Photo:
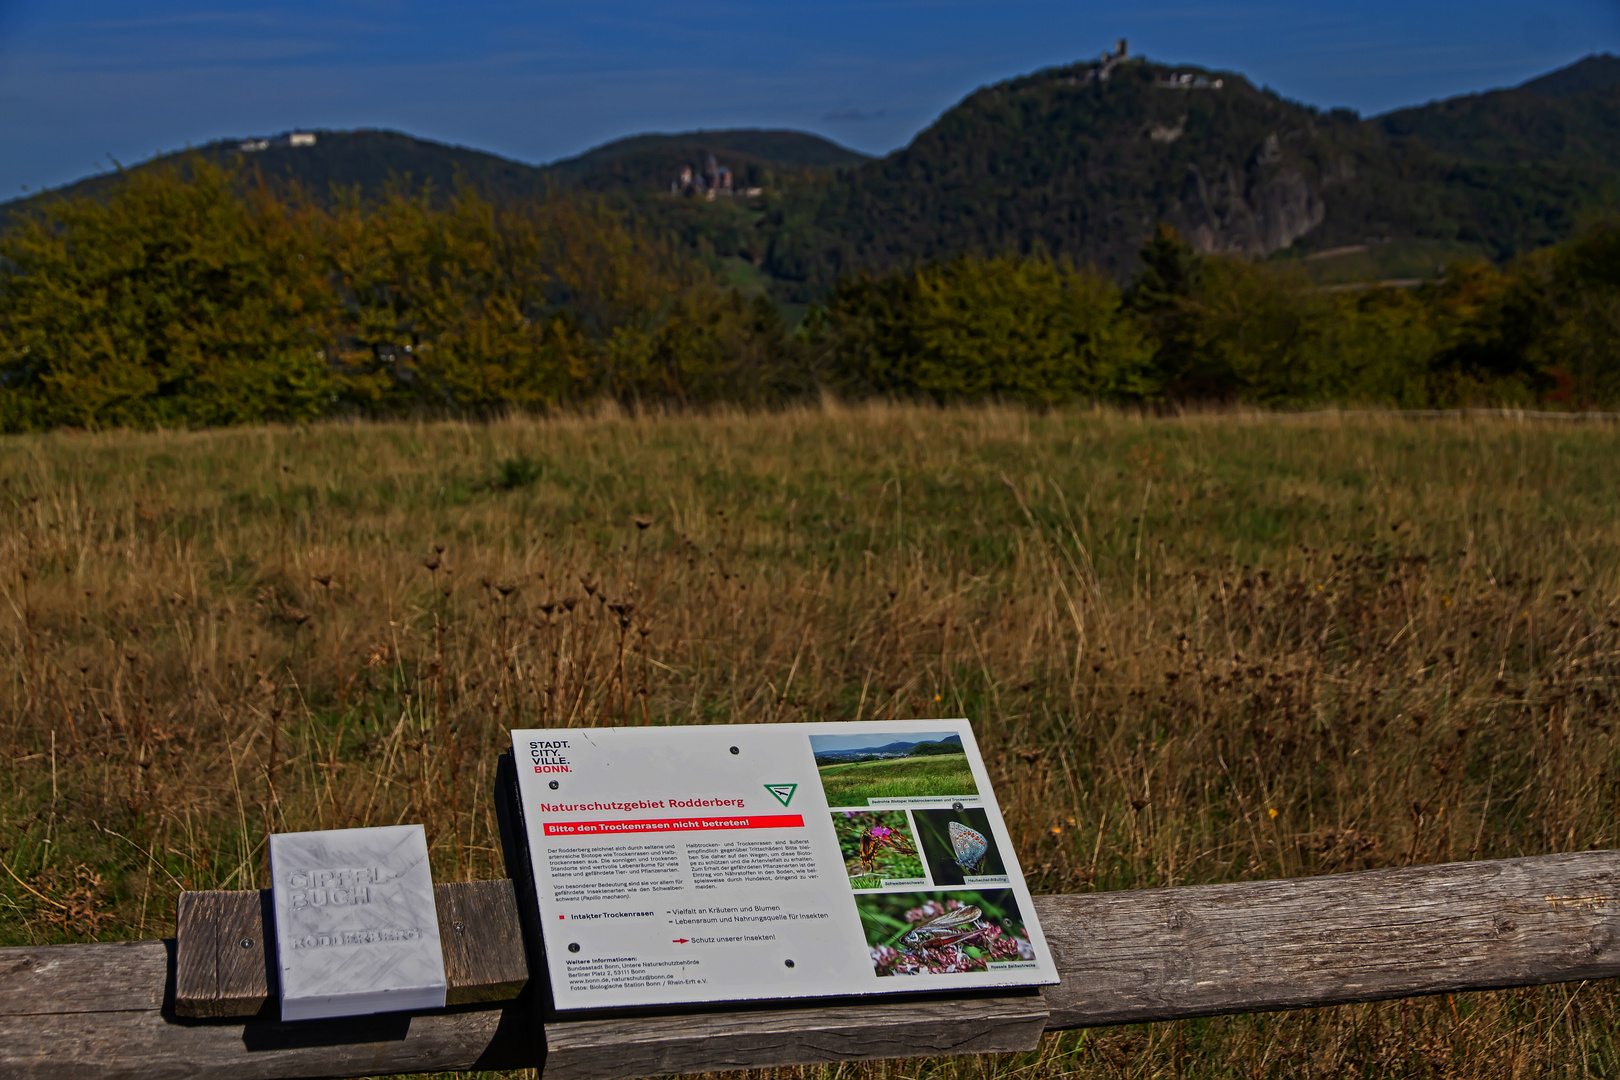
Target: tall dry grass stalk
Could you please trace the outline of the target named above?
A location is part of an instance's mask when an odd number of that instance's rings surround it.
[[[972,719],[1035,891],[1135,888],[1616,846],[1619,430],[1476,420],[1205,415],[1185,418],[831,405],[789,414],[346,426],[144,434],[60,434],[0,441],[0,684],[8,765],[0,811],[0,936],[11,942],[168,933],[178,889],[261,886],[270,831],[423,821],[440,880],[502,873],[488,790],[511,726],[754,722],[965,715]],[[808,1069],[826,1080],[945,1076],[1613,1075],[1610,987],[1582,985],[1054,1037],[1028,1057]]]

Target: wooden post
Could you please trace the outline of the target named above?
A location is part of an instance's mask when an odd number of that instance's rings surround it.
[[[268,905],[269,891],[181,892],[177,905],[175,1007],[178,1017],[230,1017],[255,1015],[265,1007],[275,985],[273,923]]]

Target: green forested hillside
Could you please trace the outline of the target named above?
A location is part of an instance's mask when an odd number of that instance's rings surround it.
[[[701,168],[711,153],[738,175],[739,181],[753,187],[770,182],[771,174],[780,173],[784,179],[806,175],[838,166],[854,166],[871,159],[867,156],[812,134],[788,130],[731,129],[670,134],[647,134],[616,140],[547,167],[547,171],[564,182],[579,182],[595,190],[626,186],[645,192],[663,192],[683,166]]]
[[[429,185],[443,194],[452,191],[459,180],[472,186],[486,197],[496,201],[542,195],[550,182],[543,169],[474,149],[443,144],[387,130],[321,131],[314,132],[315,145],[294,147],[273,139],[263,150],[244,152],[242,139],[222,140],[189,150],[159,156],[139,164],[99,174],[54,190],[0,204],[0,222],[7,221],[61,197],[104,196],[134,173],[180,166],[198,157],[239,172],[245,178],[260,177],[277,187],[296,185],[316,197],[325,197],[333,188],[354,189],[375,197],[393,180],[418,189]]]
[[[1157,221],[1172,223],[1202,251],[1264,256],[1292,247],[1302,252],[1395,239],[1461,244],[1501,259],[1569,237],[1584,218],[1613,206],[1620,191],[1620,60],[1597,56],[1518,90],[1474,95],[1365,121],[1343,110],[1323,112],[1255,88],[1239,74],[1135,61],[1114,65],[1105,81],[1097,63],[1053,69],[980,89],[898,152],[784,197],[766,216],[767,268],[801,298],[821,295],[840,275],[958,254],[1044,251],[1091,263],[1121,278],[1137,266],[1134,254]]]
[[[1240,77],[1132,62],[1118,66],[1104,82],[1093,63],[1056,69],[982,89],[948,112],[904,149],[858,169],[843,170],[820,190],[790,194],[770,218],[769,270],[814,295],[843,272],[887,267],[969,251],[984,254],[1043,251],[1098,265],[1116,276],[1133,265],[1136,250],[1158,221],[1171,222],[1203,249],[1265,255],[1308,233],[1323,219],[1323,191],[1339,176],[1342,155],[1334,155],[1333,129],[1357,127],[1353,118],[1323,117],[1254,88]],[[1208,85],[1173,89],[1163,85],[1176,75],[1190,75]]]
[[[1591,165],[1620,169],[1620,58],[1601,54],[1514,88],[1461,97],[1386,113],[1374,121],[1385,135],[1400,142],[1421,144],[1426,150],[1462,161],[1515,165],[1532,155],[1543,164],[1568,166]]]
[[[835,166],[861,163],[866,156],[811,134],[791,131],[746,129],[636,136],[606,144],[575,157],[539,167],[478,150],[421,139],[395,131],[362,129],[350,131],[314,131],[314,146],[291,146],[283,139],[270,139],[262,149],[243,150],[256,140],[221,140],[196,149],[162,155],[127,171],[177,166],[197,156],[283,188],[294,185],[320,200],[334,189],[357,190],[365,197],[378,198],[390,184],[418,190],[429,186],[445,197],[462,183],[496,203],[541,196],[548,191],[577,184],[596,191],[664,192],[683,166],[701,168],[713,152],[746,183],[756,186],[781,178],[804,178]],[[54,198],[104,194],[120,183],[126,172],[113,169],[59,189],[0,204],[0,223]]]

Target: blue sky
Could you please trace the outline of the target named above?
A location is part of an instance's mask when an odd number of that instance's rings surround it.
[[[281,4],[0,0],[0,199],[76,179],[116,159],[127,162],[216,138],[273,133],[297,127],[388,127],[534,162],[550,161],[633,132],[776,125],[814,131],[873,154],[895,149],[977,85],[1094,55],[1122,35],[1150,58],[1236,70],[1297,100],[1371,112],[1521,81],[1595,51],[1620,52],[1620,0],[1361,2],[1303,0],[1205,3],[1072,0],[827,0],[823,2],[594,0],[589,3],[425,3],[384,0],[287,0]]]

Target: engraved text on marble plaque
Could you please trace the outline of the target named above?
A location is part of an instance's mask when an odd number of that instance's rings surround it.
[[[424,831],[420,824],[273,835],[271,839],[271,865],[283,1020],[296,1020],[442,1007],[445,1003],[446,981]]]

